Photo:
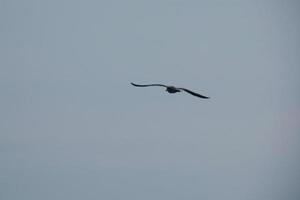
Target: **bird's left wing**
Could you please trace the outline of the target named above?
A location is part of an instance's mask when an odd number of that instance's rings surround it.
[[[145,85],[136,84],[131,82],[132,85],[138,87],[144,87],[153,86],[157,86],[168,87],[166,85],[160,84],[143,84]]]

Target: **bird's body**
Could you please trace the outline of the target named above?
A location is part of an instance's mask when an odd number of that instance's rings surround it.
[[[201,95],[190,90],[183,88],[181,88],[173,86],[169,86],[161,84],[149,84],[143,85],[132,83],[130,83],[134,86],[138,87],[142,87],[157,86],[165,87],[167,92],[172,94],[175,93],[179,92],[184,91],[192,95],[202,98],[208,99],[209,97]]]
[[[167,92],[170,93],[174,93],[181,92],[180,89],[177,88],[173,86],[167,86],[166,89]]]

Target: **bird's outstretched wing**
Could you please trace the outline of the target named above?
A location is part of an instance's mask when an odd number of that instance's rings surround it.
[[[208,99],[210,97],[204,96],[199,94],[184,88],[177,88],[184,91],[192,95],[202,98]]]
[[[153,86],[157,86],[168,87],[166,85],[160,84],[143,84],[145,85],[136,84],[131,82],[132,85],[138,87],[144,87]]]

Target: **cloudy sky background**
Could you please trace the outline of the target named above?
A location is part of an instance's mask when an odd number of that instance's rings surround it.
[[[185,199],[264,200],[300,199],[300,161],[299,157],[300,139],[300,83],[299,79],[300,69],[300,2],[291,0],[282,1],[260,0],[247,1],[237,0],[220,1],[168,0],[118,0],[114,1],[104,0],[55,0],[49,1],[27,0],[0,0],[0,7],[0,182],[0,198],[4,200],[102,199],[111,200]],[[168,94],[161,88],[135,88],[130,85],[131,81],[139,83],[155,83],[172,84],[189,88],[212,98],[206,101],[187,94]]]

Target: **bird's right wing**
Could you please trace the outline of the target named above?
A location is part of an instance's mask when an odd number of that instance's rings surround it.
[[[143,84],[145,85],[136,84],[131,82],[132,85],[138,87],[144,87],[153,86],[157,86],[168,87],[166,85],[160,84]]]
[[[187,89],[183,88],[178,88],[182,90],[183,90],[188,93],[195,96],[206,99],[209,99],[209,97],[205,96],[202,95]]]

